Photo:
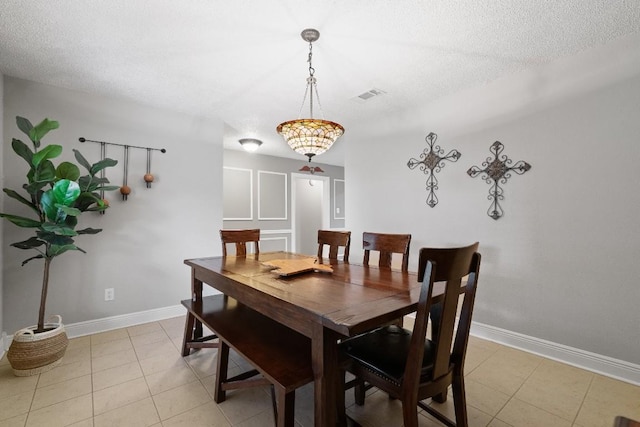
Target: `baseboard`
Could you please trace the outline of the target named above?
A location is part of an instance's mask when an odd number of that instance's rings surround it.
[[[474,336],[535,354],[623,381],[640,386],[640,365],[556,343],[476,322],[472,322],[471,334]],[[182,305],[176,305],[167,307],[105,318],[71,324],[65,324],[67,335],[71,338],[88,335],[184,315],[186,311]],[[13,337],[4,335],[0,339],[0,358],[9,346]]]
[[[65,329],[69,338],[78,337],[121,328],[133,326],[145,323],[162,320],[183,315],[186,313],[185,308],[181,305],[176,305],[167,307],[138,312],[110,317],[65,325]]]
[[[471,335],[492,341],[577,367],[636,385],[640,385],[640,365],[556,343],[487,325],[472,321]]]

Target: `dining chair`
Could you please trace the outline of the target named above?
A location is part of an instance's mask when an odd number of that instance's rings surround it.
[[[220,237],[222,242],[223,256],[227,256],[227,244],[235,244],[235,256],[247,256],[247,243],[254,243],[254,254],[258,256],[259,252],[260,229],[224,230],[220,230]]]
[[[418,427],[418,406],[446,425],[464,427],[468,425],[463,371],[481,258],[477,242],[465,247],[440,249],[422,248],[419,255],[419,263],[424,272],[413,331],[389,326],[345,340],[340,344],[341,376],[338,393],[338,414],[342,422],[346,421],[344,398],[345,390],[356,386],[356,404],[364,405],[365,394],[363,390],[365,382],[388,393],[391,398],[401,399],[404,427]],[[445,393],[449,385],[452,385],[455,415],[455,422],[421,401]],[[426,338],[430,306],[441,299],[443,306],[440,325],[435,340]],[[435,282],[446,282],[443,297],[434,298],[433,291]],[[456,313],[460,294],[464,294],[458,325],[455,331]],[[347,371],[356,377],[347,383],[343,380]],[[461,286],[462,280],[467,275],[466,285]]]
[[[202,323],[196,319],[193,313],[187,310],[182,350],[182,356],[186,356],[190,354],[191,349],[210,348],[219,348],[220,346],[217,335],[214,330],[210,335],[203,336],[203,330]],[[257,256],[259,252],[260,229],[247,229],[245,230],[220,230],[220,235],[222,246],[223,256],[227,256],[227,244],[235,243],[235,253],[237,257],[246,257],[247,253],[247,243],[254,242],[254,252]],[[215,298],[225,298],[225,295],[216,295]],[[192,289],[192,296],[196,290]]]
[[[640,421],[636,421],[623,416],[616,416],[614,420],[614,427],[640,427]]]
[[[340,247],[344,247],[343,261],[348,263],[349,259],[350,240],[351,232],[349,231],[340,231],[318,230],[318,252],[317,257],[322,260],[323,256],[325,246],[329,247],[328,259],[338,260],[338,252]]]
[[[384,268],[391,268],[392,264],[392,254],[396,253],[402,255],[402,262],[401,267],[402,271],[408,271],[409,253],[411,238],[411,234],[391,234],[363,232],[363,244],[364,254],[363,265],[369,265],[370,251],[375,251],[379,252],[379,257],[378,266]]]

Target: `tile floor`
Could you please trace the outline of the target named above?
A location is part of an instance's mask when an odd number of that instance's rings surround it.
[[[219,405],[212,401],[215,367],[215,349],[204,349],[183,359],[177,351],[181,344],[184,318],[180,317],[70,340],[62,365],[48,372],[36,376],[21,378],[13,376],[5,356],[0,362],[0,427],[17,426],[72,426],[76,427],[131,426],[171,427],[175,426],[260,427],[274,425],[268,387],[228,391],[228,400]],[[466,384],[470,425],[476,427],[532,426],[537,427],[611,427],[616,414],[640,420],[640,387],[635,386],[494,343],[471,337],[466,366]],[[354,406],[351,390],[347,400],[349,415],[365,427],[400,427],[402,423],[400,403],[372,390],[364,407]],[[313,426],[313,388],[305,387],[298,390],[296,397],[296,421],[299,426]],[[440,426],[434,420],[421,412],[421,426]],[[245,367],[241,358],[233,357],[231,365],[237,372]],[[441,409],[452,414],[451,398]]]

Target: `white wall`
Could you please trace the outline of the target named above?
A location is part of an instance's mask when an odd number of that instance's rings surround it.
[[[640,55],[638,38],[619,42],[433,102],[426,100],[423,108],[408,110],[349,130],[351,137],[345,165],[348,217],[345,225],[355,235],[350,256],[355,262],[362,253],[359,237],[363,231],[412,233],[411,268],[416,268],[419,247],[459,245],[479,241],[483,256],[474,321],[636,364],[640,363],[640,313],[638,309],[640,266],[636,259],[640,251],[640,167]],[[471,179],[465,171],[490,157],[489,146],[498,139],[505,145],[505,154],[514,161],[526,160],[533,168],[522,176],[514,175],[504,187],[504,217],[496,221],[487,216],[489,185],[479,178]],[[446,152],[455,148],[463,154],[458,163],[448,163],[439,174],[438,205],[433,209],[426,206],[425,175],[406,166],[408,159],[419,155],[426,146],[424,139],[431,130],[439,135],[438,142]]]
[[[76,92],[13,78],[4,77],[4,106],[3,159],[5,186],[16,189],[23,181],[26,165],[15,155],[6,141],[24,137],[15,125],[15,115],[25,116],[35,124],[45,117],[60,121],[60,129],[51,132],[44,141],[63,145],[65,159],[73,159],[72,149],[77,147],[92,163],[99,159],[99,144],[78,142],[78,137],[166,149],[166,154],[153,152],[152,173],[157,177],[149,190],[141,179],[146,169],[146,151],[130,150],[129,186],[134,190],[125,203],[117,192],[108,195],[112,205],[105,215],[89,214],[81,218],[81,224],[105,230],[96,236],[81,236],[76,243],[88,252],[65,254],[52,263],[47,314],[61,314],[66,324],[176,305],[190,294],[190,272],[182,260],[193,257],[219,255],[218,231],[222,225],[222,145],[223,123],[219,120],[206,119],[140,105],[127,101]],[[4,302],[2,315],[4,329],[8,332],[36,323],[43,263],[34,261],[21,268],[20,262],[27,257],[27,252],[7,247],[3,259]],[[123,151],[121,147],[108,146],[106,154],[120,162],[108,175],[113,184],[121,185],[123,173]],[[30,234],[4,221],[2,238],[7,245]],[[115,301],[104,302],[104,288],[115,288]],[[20,211],[13,200],[5,200],[5,210]]]

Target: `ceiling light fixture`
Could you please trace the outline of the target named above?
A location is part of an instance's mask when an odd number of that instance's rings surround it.
[[[251,138],[244,138],[239,140],[239,142],[246,152],[253,152],[257,150],[262,144],[262,141],[257,139]]]
[[[312,29],[306,29],[301,32],[301,37],[309,43],[308,64],[309,62],[309,75],[298,119],[284,122],[278,125],[276,130],[284,139],[293,150],[308,157],[309,161],[316,155],[321,154],[328,150],[339,137],[343,135],[345,129],[339,124],[325,119],[313,119],[314,93],[322,116],[322,111],[317,90],[316,79],[314,76],[315,70],[312,65],[312,43],[318,40],[320,34],[318,30]],[[308,94],[309,96],[309,110],[310,114],[309,118],[300,118]]]

